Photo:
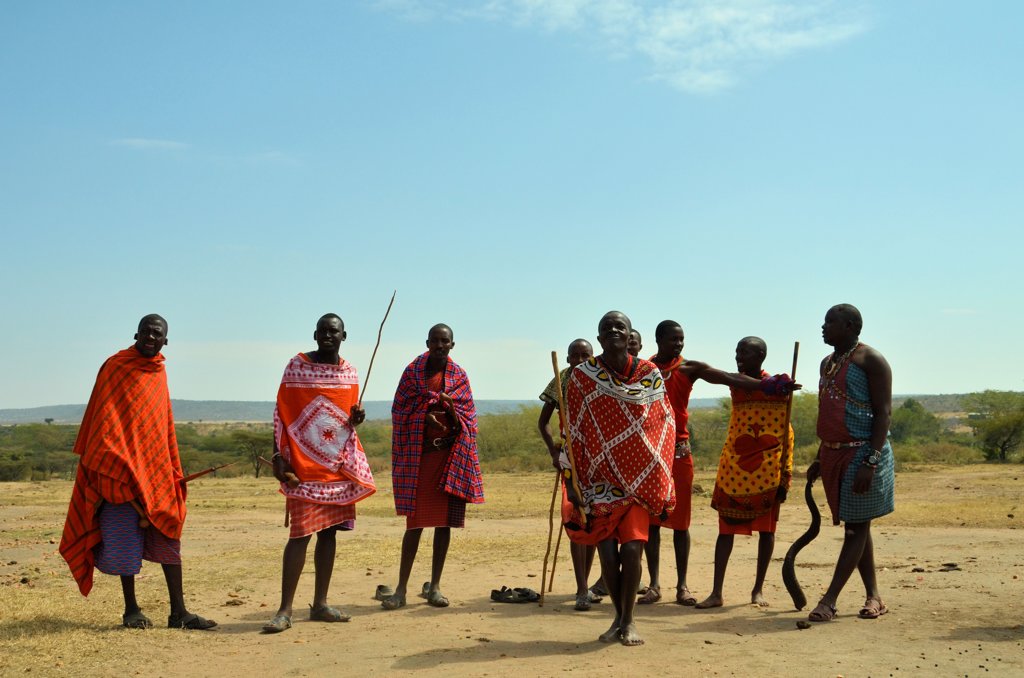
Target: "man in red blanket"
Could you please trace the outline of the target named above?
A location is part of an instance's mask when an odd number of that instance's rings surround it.
[[[187,611],[183,594],[180,539],[186,514],[186,488],[181,467],[161,349],[167,342],[167,321],[155,313],[141,318],[133,346],[111,356],[100,369],[73,449],[80,459],[59,551],[68,564],[83,596],[92,590],[94,567],[107,574],[120,575],[125,607],[122,622],[125,627],[143,629],[153,624],[142,612],[136,600],[134,575],[139,573],[143,559],[162,564],[170,599],[168,627],[201,630],[212,628],[217,623]]]
[[[359,404],[358,376],[355,367],[340,357],[340,347],[347,337],[343,321],[337,314],[327,314],[319,318],[313,337],[318,349],[296,355],[287,365],[279,388],[274,416],[274,475],[281,483],[281,492],[285,495],[290,527],[289,539],[284,550],[281,603],[276,615],[262,628],[265,633],[278,633],[291,627],[292,605],[311,536],[316,532],[314,596],[309,615],[311,620],[326,622],[349,622],[349,616],[326,602],[333,570],[336,550],[336,531],[354,529],[356,513],[355,504],[373,494],[376,490],[369,466],[355,429],[366,417]]]
[[[604,352],[573,369],[567,389],[569,435],[582,497],[572,497],[587,513],[586,528],[568,531],[576,542],[597,544],[603,579],[617,612],[611,627],[598,638],[603,642],[619,641],[628,647],[643,644],[633,619],[636,591],[641,577],[641,559],[648,532],[649,516],[666,516],[675,504],[671,472],[676,425],[659,369],[652,363],[632,356],[626,351],[631,325],[628,316],[613,310],[600,319],[597,338]]]
[[[431,327],[426,341],[427,351],[409,364],[403,373],[393,401],[392,475],[396,512],[408,519],[402,546],[398,585],[392,593],[379,591],[384,609],[393,610],[406,606],[407,587],[423,528],[434,527],[431,579],[420,594],[434,607],[447,607],[450,601],[441,594],[439,586],[450,541],[450,527],[464,527],[466,503],[483,503],[483,485],[477,453],[477,423],[475,405],[466,372],[448,356],[455,344],[452,329],[443,323]]]

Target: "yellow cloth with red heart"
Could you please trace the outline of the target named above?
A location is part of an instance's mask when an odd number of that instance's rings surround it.
[[[751,520],[773,510],[777,502],[779,487],[789,487],[792,474],[792,454],[787,454],[786,469],[781,468],[787,400],[786,396],[769,396],[757,391],[731,389],[732,407],[728,436],[722,451],[711,505],[724,518],[735,520]],[[793,449],[793,430],[788,427],[789,451]]]

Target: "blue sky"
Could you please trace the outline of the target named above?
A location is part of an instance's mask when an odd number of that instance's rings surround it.
[[[168,367],[174,398],[271,400],[288,357],[311,348],[315,319],[325,311],[342,314],[350,336],[343,352],[364,373],[391,290],[399,291],[365,397],[390,399],[402,368],[422,349],[428,326],[443,321],[455,328],[455,351],[480,398],[534,399],[550,377],[550,353],[578,336],[594,338],[598,317],[613,307],[628,313],[653,353],[653,327],[665,317],[681,321],[687,334],[686,356],[731,369],[736,340],[753,333],[768,340],[770,371],[788,371],[793,341],[801,341],[801,380],[814,384],[823,314],[832,303],[853,302],[865,315],[863,339],[887,354],[898,394],[1024,388],[1024,374],[1013,357],[1020,336],[1024,110],[1020,3],[535,0],[363,2],[8,2],[0,5],[0,213],[3,236],[0,408],[85,402],[102,359],[130,343],[139,316],[157,311],[169,319]],[[695,397],[725,395],[718,387],[698,386]]]

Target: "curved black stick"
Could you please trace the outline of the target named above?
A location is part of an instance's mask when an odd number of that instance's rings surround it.
[[[782,568],[782,575],[784,584],[792,599],[796,609],[801,610],[806,606],[807,600],[797,580],[795,572],[795,560],[798,553],[808,544],[816,538],[820,531],[821,517],[813,496],[813,482],[808,481],[805,488],[805,501],[811,514],[811,523],[807,531],[796,540],[787,551]]]

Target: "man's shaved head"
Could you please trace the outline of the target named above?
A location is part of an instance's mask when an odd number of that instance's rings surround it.
[[[762,360],[767,356],[767,348],[766,343],[762,338],[754,336],[748,336],[740,340],[739,344],[745,344],[758,351]]]
[[[141,331],[143,327],[151,323],[158,323],[162,325],[166,334],[168,327],[167,321],[163,317],[158,314],[148,314],[141,319],[138,324],[137,331]]]
[[[673,320],[663,320],[656,326],[655,335],[655,340],[657,341],[663,338],[666,332],[673,329],[678,328],[682,329],[680,324]]]
[[[833,306],[830,310],[838,316],[845,322],[850,324],[853,329],[855,334],[859,336],[863,326],[863,321],[860,311],[854,306],[850,304],[844,303]]]
[[[428,333],[428,337],[436,330],[447,330],[450,338],[454,341],[454,335],[453,331],[449,325],[442,323],[438,323],[431,327]]]
[[[317,329],[326,321],[331,320],[336,320],[340,323],[342,331],[344,328],[344,322],[342,318],[338,315],[333,313],[327,313],[320,317],[317,322]]]

